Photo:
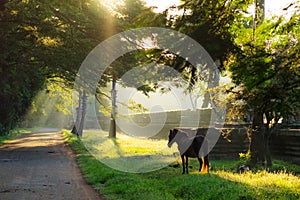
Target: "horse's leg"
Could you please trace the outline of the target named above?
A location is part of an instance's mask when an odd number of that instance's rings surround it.
[[[186,174],[188,174],[188,156],[184,156],[186,157]]]
[[[199,168],[199,172],[201,172],[202,166],[202,158],[197,157],[199,162],[200,167]]]
[[[182,174],[185,174],[185,166],[184,155],[181,156],[182,162],[182,166],[183,170]]]
[[[205,173],[209,173],[209,163],[208,156],[207,154],[204,158],[204,171]]]
[[[209,161],[209,156],[207,155],[205,159],[206,159],[206,164],[207,162],[206,166],[207,164],[207,173],[209,173],[209,166],[210,168]]]

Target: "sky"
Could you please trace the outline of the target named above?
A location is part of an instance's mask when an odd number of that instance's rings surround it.
[[[180,4],[180,0],[145,0],[147,6],[154,6],[158,8],[154,10],[157,12],[162,12],[169,7],[174,5],[178,5]]]
[[[268,16],[272,15],[283,14],[283,13],[282,9],[286,7],[292,3],[296,1],[294,0],[265,0],[266,11],[266,15]]]
[[[287,7],[290,3],[295,2],[295,0],[265,0],[266,12],[266,16],[276,15],[283,14],[282,11],[283,8]],[[156,10],[156,12],[161,12],[165,10],[167,8],[173,5],[178,5],[180,4],[180,0],[144,0],[146,1],[148,6],[154,6],[158,7]]]

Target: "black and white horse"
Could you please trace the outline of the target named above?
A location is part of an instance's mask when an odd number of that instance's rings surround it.
[[[199,171],[204,173],[208,173],[209,169],[208,150],[208,142],[205,138],[204,136],[195,134],[191,136],[190,135],[189,133],[180,129],[172,129],[174,130],[170,130],[168,146],[171,147],[175,141],[178,145],[178,148],[181,156],[182,162],[183,171],[182,174],[188,173],[188,157],[195,158],[197,158],[200,164]]]

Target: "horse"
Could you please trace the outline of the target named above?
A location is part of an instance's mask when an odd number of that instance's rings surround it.
[[[188,157],[195,158],[197,158],[199,162],[200,166],[199,168],[199,172],[206,173],[210,172],[209,171],[208,149],[208,142],[206,138],[204,136],[200,135],[193,136],[189,136],[190,134],[182,130],[178,129],[177,129],[170,130],[168,145],[168,147],[171,147],[175,141],[178,145],[178,149],[181,155],[183,171],[182,174],[188,174]]]

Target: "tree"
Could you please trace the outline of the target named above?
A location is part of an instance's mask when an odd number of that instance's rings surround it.
[[[216,0],[210,1],[204,0],[200,2],[195,0],[191,1],[186,1],[178,8],[184,11],[182,15],[175,17],[176,19],[169,25],[179,31],[189,35],[205,48],[209,53],[214,60],[220,59],[221,65],[225,59],[226,61],[227,54],[234,49],[232,33],[231,28],[235,21],[242,16],[251,2],[240,0]]]
[[[109,137],[116,138],[116,111],[117,103],[116,101],[117,97],[116,84],[125,73],[131,69],[137,66],[141,63],[137,57],[145,56],[145,54],[137,51],[133,51],[122,56],[116,60],[109,66],[107,67],[100,80],[97,86],[97,90],[96,99],[103,99],[103,96],[110,98],[111,102],[111,111],[110,124]],[[123,31],[132,28],[144,27],[145,20],[149,22],[149,18],[153,17],[156,18],[154,13],[150,9],[145,7],[145,2],[138,0],[124,0],[122,6],[117,6],[114,10],[116,20],[114,26],[115,33]],[[110,82],[112,86],[111,94],[110,96],[104,93],[103,92],[103,87],[106,87]],[[150,87],[145,86],[137,89],[144,91],[145,94],[151,90]]]
[[[207,50],[214,60],[219,61],[221,70],[224,61],[227,60],[227,55],[235,49],[234,40],[232,34],[232,28],[229,24],[234,24],[237,19],[240,18],[247,8],[249,2],[241,0],[236,0],[226,1],[228,0],[219,1],[215,0],[215,1],[194,1],[183,1],[182,5],[176,8],[171,8],[163,13],[156,15],[159,17],[152,17],[151,24],[155,24],[165,27],[174,29],[184,33],[190,36],[197,41]],[[199,81],[205,77],[209,77],[214,83],[207,87],[216,86],[220,75],[211,70],[208,74],[204,74],[204,70],[200,73],[186,60],[168,51],[153,49],[142,53],[148,58],[140,63],[158,63],[167,65],[172,67],[183,75],[189,83],[187,86],[187,90],[191,92],[193,88],[197,87]],[[146,13],[142,13],[142,16],[135,17],[137,20],[135,24],[144,25],[144,21],[149,22],[149,18],[143,16]],[[154,91],[158,88],[155,82],[151,87],[145,87],[150,91]],[[210,100],[208,93],[205,94],[206,100],[203,106],[207,107]],[[168,12],[173,9],[180,11],[176,15],[172,16],[172,12]]]
[[[67,87],[72,88],[79,67],[86,56],[95,46],[107,38],[118,32],[131,28],[134,20],[143,20],[144,17],[139,18],[140,11],[144,10],[142,1],[136,1],[132,0],[124,1],[126,6],[118,9],[121,11],[116,15],[112,15],[112,12],[102,5],[100,1],[90,0],[62,1],[55,0],[47,2],[35,1],[21,1],[13,0],[11,1],[1,1],[0,8],[1,8],[0,19],[0,38],[2,46],[0,59],[1,87],[3,84],[3,89],[0,93],[1,99],[1,111],[0,124],[1,130],[7,131],[15,126],[30,105],[34,96],[45,87],[46,80],[51,81],[64,80],[59,84],[63,84]],[[108,69],[105,79],[100,81],[97,91],[97,95],[102,95],[107,96],[100,87],[112,80],[117,80],[119,70],[115,69]],[[81,90],[86,86],[84,84],[75,89]],[[144,11],[150,14],[150,9]],[[123,64],[124,69],[128,67]],[[121,69],[122,65],[117,67]]]
[[[60,1],[55,0],[47,2],[35,1],[23,1],[14,0],[10,1],[1,1],[0,22],[0,38],[2,46],[0,53],[0,71],[1,81],[0,101],[1,105],[0,130],[2,134],[16,126],[18,122],[25,113],[37,92],[45,87],[46,80],[55,81],[61,78],[66,86],[71,88],[79,67],[82,61],[90,50],[101,41],[108,37],[107,30],[111,24],[106,20],[110,13],[97,1],[90,0]],[[103,26],[98,26],[99,22]]]
[[[1,80],[0,78],[1,86],[0,94],[1,100],[1,106],[0,110],[1,114],[0,121],[0,130],[1,134],[4,134],[16,125],[21,116],[25,114],[26,110],[31,104],[32,99],[36,95],[38,90],[44,86],[44,79],[42,78],[42,71],[38,69],[42,63],[35,59],[34,52],[28,52],[27,49],[32,49],[35,45],[35,40],[34,36],[35,30],[33,26],[26,26],[23,24],[18,24],[17,22],[21,17],[18,11],[25,7],[18,5],[19,9],[11,9],[13,2],[4,2],[2,10],[0,14],[0,20],[1,26],[0,31],[0,36],[2,47],[0,51],[0,72]],[[22,68],[18,67],[22,64]]]
[[[296,14],[286,22],[282,16],[276,20],[266,20],[254,29],[254,35],[252,29],[240,27],[240,36],[236,38],[236,43],[240,50],[235,53],[228,64],[228,68],[231,73],[231,77],[236,85],[235,100],[244,100],[245,110],[253,109],[253,113],[251,139],[250,151],[251,155],[251,163],[254,167],[258,162],[271,166],[272,162],[269,148],[270,136],[281,118],[299,112],[300,89],[299,64],[299,41],[300,37],[299,26],[300,21]]]
[[[229,53],[235,50],[233,30],[232,24],[235,24],[237,20],[241,18],[246,11],[247,7],[251,2],[240,0],[216,0],[210,1],[204,0],[200,2],[195,0],[191,1],[183,1],[181,5],[175,8],[170,8],[166,13],[167,20],[165,26],[186,34],[194,39],[205,48],[216,63],[221,72],[223,69],[223,64],[228,58]],[[218,86],[220,74],[218,70],[214,70],[209,68],[204,69],[200,72],[186,60],[179,57],[177,55],[169,56],[170,52],[155,51],[152,54],[151,58],[157,62],[171,66],[183,75],[189,83],[187,87],[187,91],[192,92],[200,92],[192,89],[198,87],[201,80],[210,80],[206,87],[210,88]],[[210,102],[211,106],[216,109],[215,103],[211,99],[209,92],[206,92],[202,107],[208,107]],[[175,9],[176,12],[171,12]]]
[[[53,126],[59,128],[66,128],[70,126],[71,111],[72,101],[70,97],[72,94],[72,89],[64,87],[64,85],[61,86],[59,80],[55,82],[51,82],[47,83],[46,88],[38,93],[34,98],[32,102],[30,107],[26,113],[26,115],[22,117],[22,122],[21,120],[20,126],[30,128],[36,126]]]

